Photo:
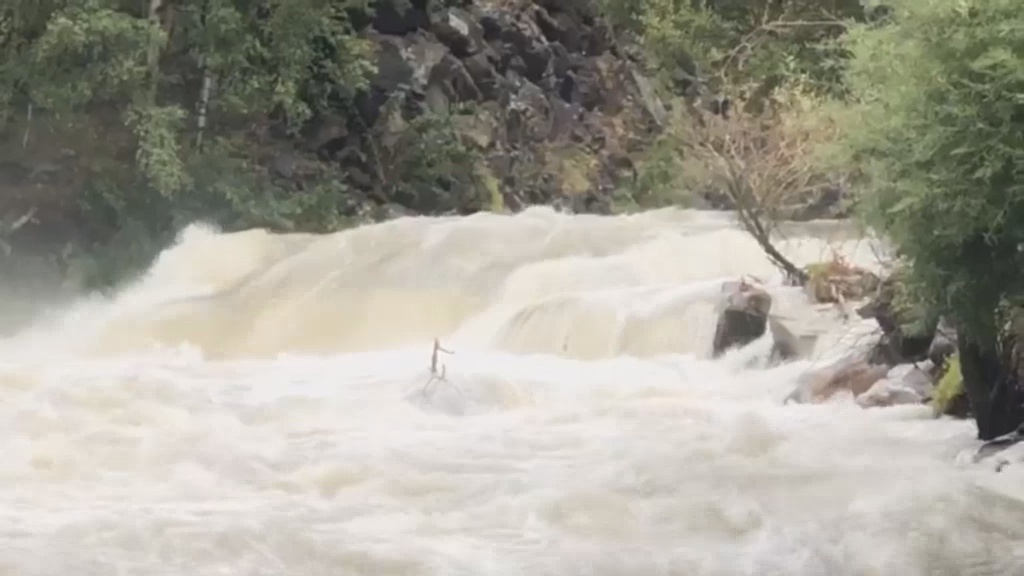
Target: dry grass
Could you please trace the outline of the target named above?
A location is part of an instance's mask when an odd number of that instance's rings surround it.
[[[834,252],[831,259],[806,266],[804,269],[808,276],[808,292],[815,301],[822,303],[844,303],[850,300],[860,300],[875,292],[878,288],[881,282],[880,278],[875,274],[861,267],[852,265],[840,254]]]

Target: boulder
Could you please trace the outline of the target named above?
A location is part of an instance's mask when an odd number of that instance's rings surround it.
[[[883,378],[877,382],[866,392],[856,398],[856,403],[863,408],[874,408],[889,407],[899,405],[911,405],[924,403],[926,399],[922,397],[916,392],[890,380]]]
[[[945,370],[928,360],[915,364],[902,364],[892,367],[871,362],[871,348],[863,348],[828,366],[812,370],[801,376],[793,393],[786,398],[786,402],[809,403],[823,403],[840,394],[848,394],[854,397],[856,403],[863,408],[875,408],[902,405],[917,405],[932,402],[939,393],[937,385]]]
[[[786,398],[785,402],[810,403],[821,403],[826,402],[839,394],[848,393],[855,398],[869,391],[874,385],[887,376],[890,369],[886,365],[873,364],[868,361],[868,354],[864,351],[857,351],[828,366],[812,370],[802,375],[798,380],[796,389]]]
[[[738,282],[728,282],[723,285],[720,299],[717,307],[718,317],[713,344],[712,356],[717,358],[730,349],[744,346],[765,335],[772,303],[771,296],[763,289],[741,278]]]
[[[486,41],[483,26],[471,14],[464,10],[456,8],[448,8],[444,13],[432,26],[432,31],[439,41],[447,47],[456,58],[465,58],[490,50],[490,46]]]
[[[876,320],[882,331],[882,337],[873,351],[874,361],[891,365],[921,361],[929,358],[938,325],[938,319],[927,318],[921,311],[902,305],[899,301],[902,284],[902,275],[898,270],[880,282],[874,294],[867,303],[855,310],[861,318]]]
[[[773,341],[773,345],[769,363],[773,365],[809,356],[817,339],[815,336],[801,337],[796,335],[778,318],[770,316],[768,320],[768,325]]]
[[[915,392],[923,398],[930,398],[933,393],[935,384],[940,371],[932,362],[927,360],[916,364],[903,364],[893,367],[886,376],[887,379]]]
[[[865,408],[878,407],[884,407],[908,404],[922,404],[927,402],[933,397],[935,380],[935,370],[931,363],[926,361],[920,365],[908,364],[896,366],[889,371],[886,376],[877,382],[867,391],[856,398],[857,404]]]

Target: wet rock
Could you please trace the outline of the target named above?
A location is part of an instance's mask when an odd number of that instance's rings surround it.
[[[894,367],[868,390],[856,398],[858,405],[866,408],[925,403],[932,397],[934,390],[934,368],[928,361],[919,365],[908,364]]]
[[[972,457],[973,462],[977,463],[985,459],[992,457],[1005,451],[1024,441],[1024,425],[1021,425],[1015,430],[987,441],[979,447]],[[1001,467],[996,471],[1001,471]]]
[[[771,296],[764,290],[744,280],[724,284],[718,306],[718,317],[711,356],[717,358],[730,349],[744,346],[756,340],[764,335],[768,325],[768,318],[772,303]]]
[[[823,403],[840,394],[847,394],[857,397],[867,392],[877,383],[885,377],[889,371],[889,367],[883,365],[873,364],[868,361],[868,354],[864,351],[857,351],[831,365],[809,371],[799,378],[795,389],[786,400],[801,403]]]
[[[923,403],[927,400],[912,390],[883,378],[877,382],[866,392],[856,398],[856,403],[863,408],[875,408],[890,407],[900,405],[914,405]]]
[[[925,318],[922,312],[901,305],[898,301],[902,282],[902,273],[895,272],[880,282],[874,294],[867,303],[856,309],[856,313],[862,318],[875,320],[881,329],[882,336],[874,350],[874,358],[876,362],[892,365],[921,361],[927,359],[938,328],[938,319]]]
[[[928,360],[915,364],[904,364],[893,367],[887,374],[886,378],[916,392],[924,398],[930,397],[934,389],[936,377],[939,373],[936,367]]]
[[[769,317],[768,326],[773,339],[773,344],[769,363],[774,365],[809,356],[816,341],[816,337],[812,336],[806,337],[800,337],[796,335],[780,320],[774,317]]]

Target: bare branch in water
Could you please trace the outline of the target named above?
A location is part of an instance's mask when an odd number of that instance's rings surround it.
[[[446,366],[442,364],[438,370],[439,360],[439,353],[453,354],[456,352],[444,348],[440,345],[439,340],[435,338],[431,356],[430,373],[430,377],[421,392],[426,396],[432,384],[443,382],[449,383],[461,396],[461,391],[456,387],[446,380]]]

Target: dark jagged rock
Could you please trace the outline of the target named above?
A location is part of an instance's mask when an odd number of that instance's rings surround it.
[[[464,212],[480,208],[482,196],[512,211],[533,204],[557,204],[574,211],[610,212],[615,181],[630,171],[629,157],[643,148],[664,123],[667,112],[637,64],[626,56],[629,50],[617,46],[608,26],[600,18],[594,0],[531,0],[500,6],[472,0],[381,0],[371,21],[352,20],[375,46],[377,70],[368,88],[357,95],[351,108],[336,111],[334,118],[318,118],[303,130],[299,150],[315,150],[320,158],[339,163],[354,196],[379,204],[397,204],[424,213]],[[399,147],[432,138],[401,133],[419,128],[415,118],[430,114],[449,118],[459,140],[482,158],[474,169],[429,183],[428,190],[397,197],[387,178],[400,177],[388,161],[409,155]]]
[[[1016,445],[1024,440],[1024,425],[1022,425],[1011,432],[995,437],[983,443],[972,456],[972,461],[976,463],[988,458],[992,457]]]
[[[897,292],[903,280],[898,271],[880,283],[874,297],[855,311],[863,319],[875,319],[882,331],[882,337],[874,351],[873,362],[894,365],[906,362],[916,362],[928,358],[938,326],[938,319],[929,319],[915,316],[913,311],[901,311],[897,305]]]
[[[1017,379],[1004,365],[1008,360],[985,355],[969,345],[965,350],[963,340],[944,318],[928,318],[920,311],[899,302],[899,293],[904,279],[901,271],[896,271],[880,283],[874,296],[856,311],[860,317],[876,321],[882,333],[877,343],[869,351],[868,359],[871,364],[893,368],[925,362],[932,367],[928,374],[933,391],[946,372],[949,360],[955,353],[960,355],[960,366],[966,359],[967,363],[963,370],[964,390],[937,409],[946,415],[962,418],[974,414],[979,426],[979,436],[983,439],[991,438],[1014,428],[1024,419],[1024,410],[1014,398],[1024,398],[1024,393],[1014,392]],[[1011,398],[994,400],[993,391],[989,384],[993,382],[997,392],[1001,391]],[[1004,401],[1006,410],[993,412],[992,407]],[[862,404],[871,404],[874,399],[865,399]]]
[[[497,57],[491,53],[480,53],[463,60],[462,63],[473,82],[480,92],[481,98],[488,101],[493,101],[498,99],[503,88],[503,80],[497,72],[494,65]]]
[[[377,72],[371,83],[372,87],[385,92],[391,92],[402,86],[411,86],[415,71],[414,64],[405,53],[407,45],[401,38],[385,36],[378,36],[376,40],[376,60]]]
[[[401,35],[408,34],[429,26],[429,18],[425,0],[379,0],[375,5],[375,10],[372,25],[375,30],[383,34],[394,35]]]
[[[772,304],[771,295],[759,288],[742,280],[723,284],[721,301],[718,306],[719,310],[712,350],[712,357],[719,357],[730,349],[744,346],[756,340],[764,335],[768,326],[768,317]]]
[[[444,56],[440,62],[432,68],[428,81],[429,86],[439,86],[450,101],[459,103],[479,101],[482,97],[482,93],[471,75],[461,61],[448,54]]]
[[[452,55],[458,58],[467,58],[491,49],[485,39],[483,26],[467,11],[456,8],[449,8],[438,21],[434,22],[431,29],[439,42],[443,44],[451,51]]]

